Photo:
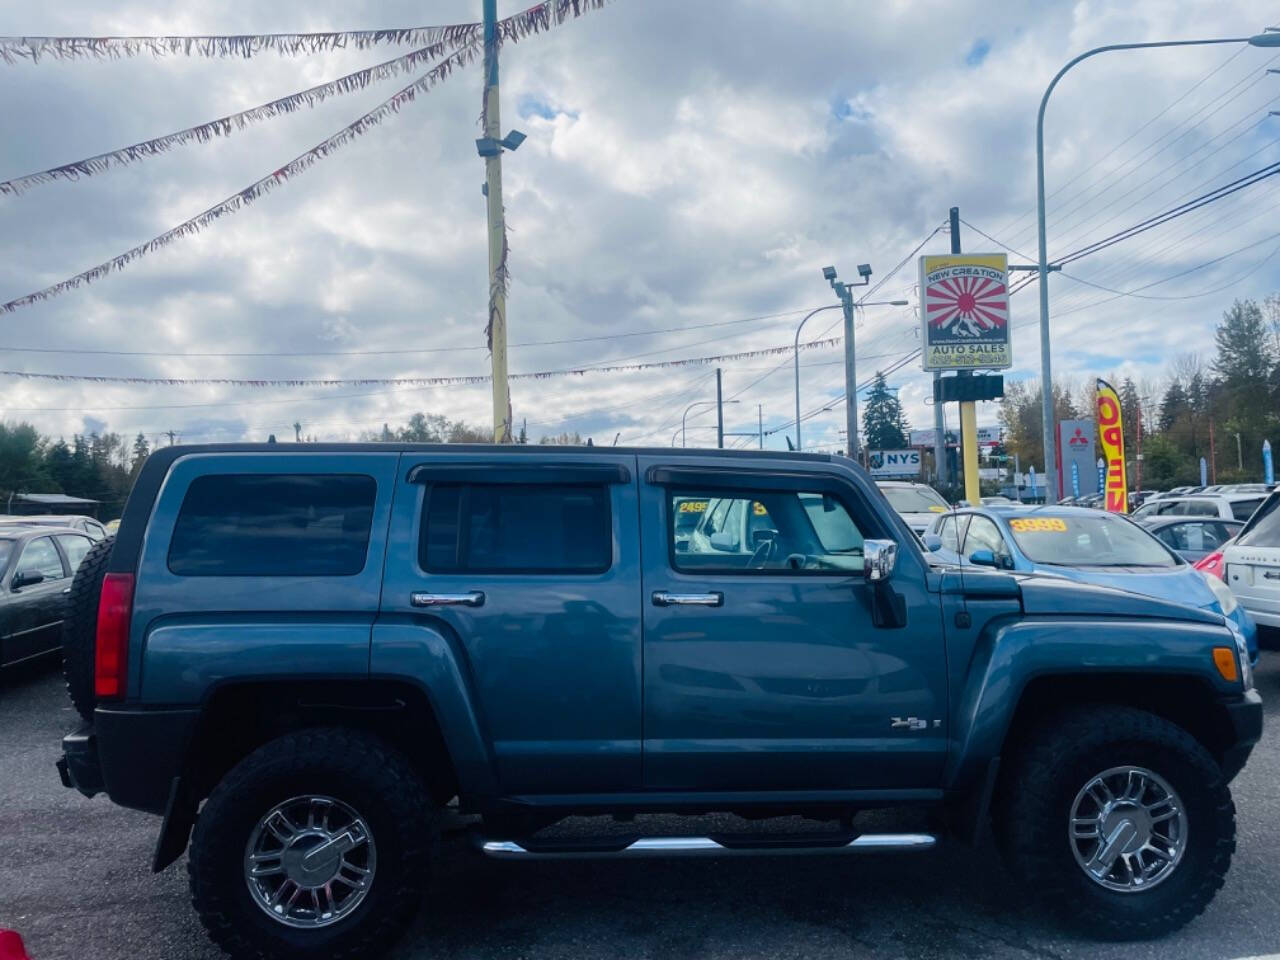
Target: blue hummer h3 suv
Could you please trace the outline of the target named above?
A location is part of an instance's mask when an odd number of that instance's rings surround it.
[[[993,837],[1025,889],[1100,938],[1158,936],[1199,914],[1222,884],[1236,843],[1230,784],[1261,734],[1261,705],[1237,629],[1214,613],[1063,579],[931,567],[913,535],[860,467],[841,457],[792,453],[530,447],[284,444],[163,448],[145,462],[115,539],[96,545],[75,578],[66,637],[69,691],[88,724],[63,739],[63,783],[163,817],[152,867],[161,871],[188,849],[193,902],[212,938],[231,954],[273,958],[372,957],[402,930],[425,895],[443,808],[473,815],[477,850],[494,858],[858,853],[929,849],[940,835],[965,843]],[[548,827],[571,815],[631,817],[649,812],[799,815],[835,825],[808,833],[556,838]],[[928,832],[862,832],[855,821],[862,810],[928,807]]]

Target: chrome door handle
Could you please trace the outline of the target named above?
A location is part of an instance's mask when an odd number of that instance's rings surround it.
[[[485,594],[480,591],[472,591],[464,593],[434,593],[416,592],[411,594],[410,602],[413,607],[432,607],[457,605],[473,607],[482,607],[485,601]]]
[[[652,595],[652,603],[656,606],[674,606],[681,605],[719,607],[723,605],[723,593],[717,591],[701,594],[692,594],[672,593],[664,591],[655,591]]]

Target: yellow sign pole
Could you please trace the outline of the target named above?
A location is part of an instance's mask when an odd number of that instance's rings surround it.
[[[489,308],[488,335],[492,364],[492,383],[494,439],[497,443],[512,443],[512,414],[508,378],[506,307],[507,251],[502,186],[501,147],[486,156],[486,185],[488,232],[489,283]],[[498,45],[496,26],[496,0],[483,0],[485,78],[483,135],[492,145],[500,140]]]
[[[962,444],[965,499],[975,507],[981,504],[977,434],[976,402],[963,400],[959,405],[962,436]]]

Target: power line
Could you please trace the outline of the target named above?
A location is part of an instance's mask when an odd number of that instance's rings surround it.
[[[404,348],[340,351],[196,352],[160,351],[139,351],[37,347],[2,345],[0,351],[29,353],[170,358],[275,358],[420,355],[459,352],[488,351],[484,345],[424,348]],[[807,312],[806,308],[738,319],[603,335],[510,343],[510,347],[530,347],[606,341],[752,323],[798,315]]]

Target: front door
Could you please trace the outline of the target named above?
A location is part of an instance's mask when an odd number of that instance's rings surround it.
[[[593,793],[639,788],[641,777],[641,633],[635,456],[564,454],[553,459],[509,454],[404,456],[394,504],[381,613],[373,635],[372,674],[404,673],[415,644],[443,636],[469,681],[476,712],[492,746],[499,789],[506,794]]]
[[[671,466],[656,458],[640,458],[642,544],[646,562],[644,593],[644,767],[646,788],[670,790],[799,790],[932,787],[938,784],[946,751],[945,655],[938,597],[926,591],[923,557],[899,529],[877,519],[855,477],[751,475],[737,461],[730,472],[709,460],[707,467]],[[862,576],[862,540],[873,537],[899,539],[899,563],[892,585],[905,600],[906,626],[875,626],[871,586]],[[700,520],[690,533],[677,522],[682,503],[699,503]]]
[[[10,634],[5,640],[3,655],[5,662],[11,662],[59,647],[64,592],[70,585],[61,557],[50,537],[40,537],[29,541],[24,547],[7,584]],[[13,579],[24,573],[40,573],[44,578],[38,583],[15,587]]]

